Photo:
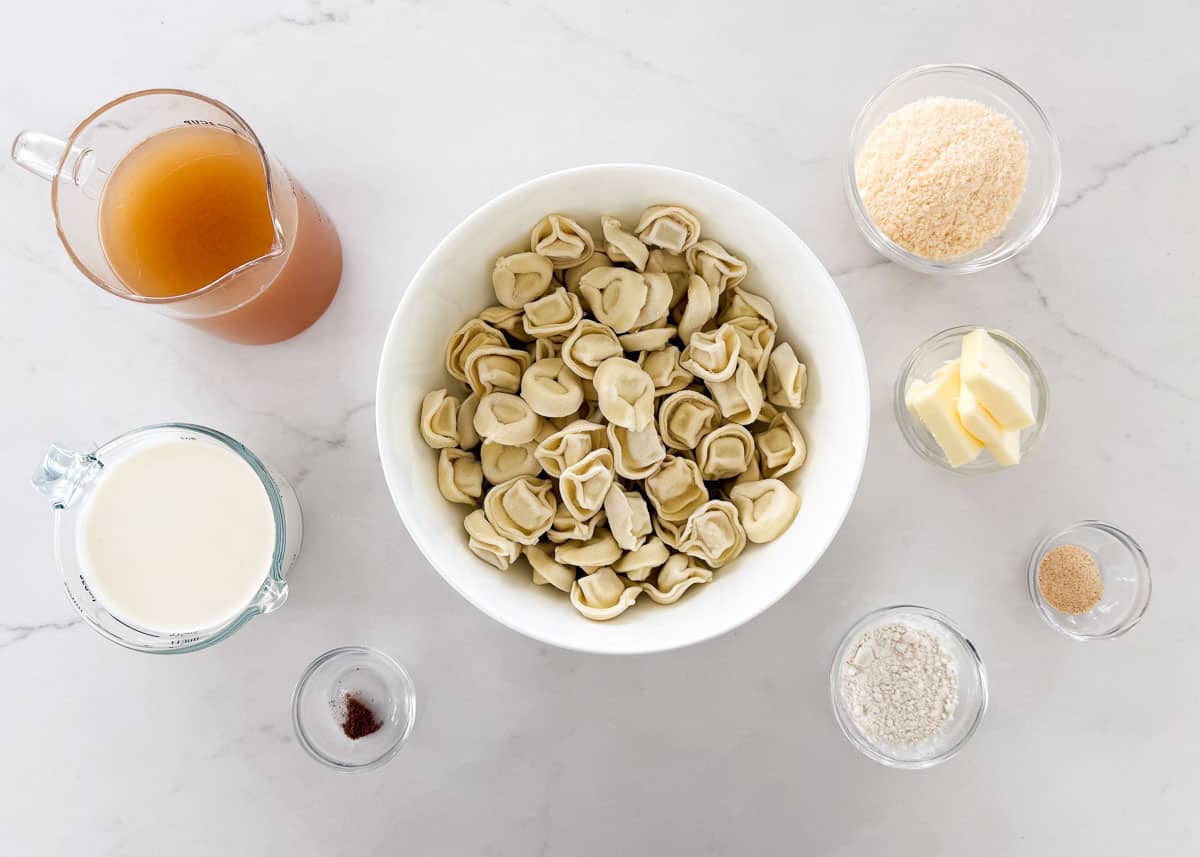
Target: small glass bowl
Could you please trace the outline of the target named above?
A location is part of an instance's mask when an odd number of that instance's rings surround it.
[[[1129,535],[1112,524],[1091,520],[1075,523],[1042,541],[1031,555],[1027,575],[1029,593],[1043,619],[1056,630],[1075,640],[1086,641],[1112,639],[1124,634],[1138,624],[1148,607],[1152,589],[1150,569],[1147,559],[1139,544]],[[1083,614],[1063,614],[1048,604],[1042,596],[1038,586],[1038,569],[1046,553],[1059,545],[1076,545],[1088,551],[1098,565],[1104,584],[1103,596],[1095,608]]]
[[[915,379],[928,380],[932,374],[946,363],[960,357],[962,337],[982,325],[966,325],[945,330],[935,334],[916,347],[902,363],[894,388],[894,414],[903,435],[909,446],[924,459],[953,472],[970,475],[1010,469],[999,463],[986,448],[972,462],[956,468],[952,466],[941,448],[923,423],[910,412],[905,402],[905,395],[911,381]],[[1036,423],[1021,431],[1021,462],[1035,448],[1045,430],[1049,407],[1049,386],[1045,376],[1033,355],[1013,337],[999,330],[984,328],[1005,350],[1030,377],[1032,392],[1032,401]]]
[[[357,772],[380,768],[394,757],[410,734],[415,718],[415,691],[411,678],[400,663],[381,652],[360,645],[329,650],[314,660],[301,675],[292,696],[292,719],[298,742],[317,761],[338,771]],[[375,732],[352,741],[342,730],[347,695],[357,696],[383,725]]]
[[[852,745],[866,756],[886,766],[913,770],[929,768],[947,761],[961,750],[978,729],[988,706],[988,685],[985,667],[974,645],[945,615],[933,610],[915,605],[901,605],[883,608],[870,612],[851,627],[841,641],[833,660],[830,676],[830,690],[835,717],[842,732]],[[878,626],[894,622],[901,622],[935,634],[956,663],[959,681],[959,700],[953,716],[937,733],[919,744],[910,747],[882,745],[870,738],[856,726],[843,695],[842,667],[852,647],[864,633]]]
[[[1022,88],[994,71],[966,64],[922,65],[898,76],[866,102],[852,129],[845,190],[852,215],[869,243],[886,257],[920,273],[959,275],[980,271],[1013,257],[1033,241],[1049,221],[1057,205],[1061,183],[1061,160],[1058,140],[1044,112]],[[1012,216],[1000,234],[975,251],[949,260],[932,260],[910,253],[893,242],[876,225],[867,212],[857,189],[855,163],[870,134],[887,116],[911,102],[930,96],[944,96],[973,100],[1004,113],[1014,120],[1028,144],[1029,162],[1025,190]]]

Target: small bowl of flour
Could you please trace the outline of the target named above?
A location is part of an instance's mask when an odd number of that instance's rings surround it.
[[[908,769],[923,769],[942,763],[960,751],[979,726],[987,707],[988,695],[985,667],[974,646],[945,615],[920,606],[902,605],[872,611],[853,625],[841,641],[833,662],[830,679],[832,701],[836,719],[847,739],[863,754],[887,766]]]

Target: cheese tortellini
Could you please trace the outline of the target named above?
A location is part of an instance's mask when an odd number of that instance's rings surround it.
[[[639,239],[649,246],[661,248],[673,253],[680,254],[692,247],[699,239],[701,228],[699,220],[689,210],[677,205],[656,205],[644,210],[635,230]]]
[[[730,379],[737,367],[737,363],[741,353],[741,340],[734,328],[725,323],[715,330],[707,333],[701,332],[694,334],[682,354],[680,366],[702,380],[715,382]]]
[[[776,347],[770,355],[766,378],[767,382],[767,399],[774,405],[781,407],[799,408],[803,405],[807,389],[807,370],[805,364],[800,362],[790,344],[785,343]]]
[[[599,397],[598,402],[602,414],[612,424],[634,431],[642,431],[654,420],[654,401],[655,387],[651,378],[638,364],[621,357],[610,357],[597,368],[593,381]]]
[[[561,351],[561,357],[578,377],[588,380],[592,380],[599,365],[608,358],[622,355],[623,349],[615,332],[607,325],[588,319],[581,321],[564,342]]]
[[[492,277],[494,289],[498,299],[503,306],[513,309],[520,309],[543,295],[551,284],[553,272],[553,266],[550,260],[544,256],[531,252],[526,252],[498,258],[495,264]]]
[[[484,510],[488,519],[499,534],[522,545],[536,544],[552,524],[557,506],[550,482],[530,476],[520,476],[491,488],[484,500]]]
[[[790,525],[799,512],[800,500],[784,483],[776,479],[764,479],[755,481],[738,482],[729,491],[730,500],[738,510],[741,522],[749,540],[756,543],[769,542],[779,537]]]
[[[533,363],[524,373],[520,387],[520,395],[537,415],[553,418],[564,417],[577,413],[584,400],[584,392],[580,380],[560,358],[547,358]]]
[[[424,398],[421,405],[420,430],[423,438],[430,447],[437,449],[455,447],[458,441],[459,401],[448,394],[446,388],[429,392]]]
[[[530,244],[532,252],[550,260],[554,269],[564,269],[587,262],[594,252],[594,241],[590,232],[572,219],[558,214],[549,214],[534,226],[530,235]]]
[[[427,394],[419,405],[419,436],[437,452],[437,489],[447,501],[472,508],[464,519],[468,550],[502,572],[524,557],[531,583],[562,592],[578,613],[591,620],[611,620],[627,611],[644,591],[656,604],[673,604],[738,557],[748,545],[779,539],[800,514],[801,499],[781,478],[801,468],[808,448],[790,411],[805,404],[808,370],[782,335],[774,308],[768,299],[744,287],[750,268],[737,254],[701,232],[701,221],[683,205],[650,206],[636,219],[606,214],[594,225],[551,213],[531,228],[528,246],[497,257],[491,273],[495,301],[456,329],[445,346],[444,369],[458,382]]]
[[[483,473],[481,463],[469,452],[455,448],[443,448],[440,453],[438,464],[438,486],[443,497],[451,502],[474,506],[482,495]]]
[[[492,392],[482,396],[474,417],[474,428],[480,437],[508,446],[519,446],[534,440],[541,426],[541,419],[524,399],[509,393]]]

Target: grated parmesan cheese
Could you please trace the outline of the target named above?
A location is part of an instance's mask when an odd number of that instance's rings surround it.
[[[856,186],[868,214],[883,233],[906,251],[928,259],[948,259],[977,250],[1003,230],[1023,194],[1028,170],[1028,145],[1011,117],[971,100],[931,96],[911,103],[888,115],[870,134],[855,164]]]

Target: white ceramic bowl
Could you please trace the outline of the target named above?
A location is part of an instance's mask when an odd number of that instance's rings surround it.
[[[601,653],[641,653],[672,649],[708,639],[741,625],[780,599],[814,566],[838,531],[854,497],[865,460],[869,429],[869,390],[864,355],[854,322],[836,284],[809,248],[772,213],[736,191],[698,175],[649,165],[598,165],[554,173],[514,188],[473,213],[441,242],[418,271],[400,301],[383,348],[377,389],[377,428],[382,466],[394,501],[411,536],[430,563],[462,596],[488,615],[526,636],[564,648]],[[738,560],[718,572],[710,584],[693,589],[676,605],[661,606],[644,599],[622,615],[608,622],[590,622],[575,611],[565,594],[551,587],[533,585],[524,560],[501,573],[470,554],[461,521],[469,509],[443,500],[436,485],[436,454],[425,445],[418,430],[419,403],[428,390],[461,387],[444,370],[444,347],[454,329],[496,301],[489,276],[496,256],[528,248],[528,231],[544,214],[568,213],[599,235],[599,215],[611,212],[630,225],[648,205],[667,202],[682,204],[699,216],[705,237],[714,237],[751,265],[745,287],[772,300],[780,325],[779,341],[791,342],[809,370],[809,397],[797,420],[810,446],[808,460],[791,484],[803,497],[801,513],[786,534],[772,544],[749,547]]]

